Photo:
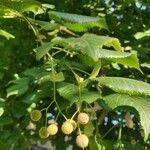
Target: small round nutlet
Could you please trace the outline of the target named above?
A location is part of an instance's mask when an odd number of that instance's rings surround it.
[[[50,135],[55,135],[58,131],[58,126],[56,124],[52,124],[48,126],[47,129],[47,130]]]
[[[84,124],[83,125],[88,123],[89,122],[89,118],[88,114],[84,113],[81,113],[79,114],[77,119],[80,124]]]
[[[48,127],[41,127],[39,131],[39,136],[43,139],[44,139],[48,138],[49,134],[47,128]]]
[[[73,131],[73,126],[71,122],[69,121],[65,121],[62,126],[61,129],[64,134],[68,135],[72,133]]]
[[[39,121],[41,119],[42,115],[41,111],[39,110],[33,110],[30,114],[30,116],[31,120],[35,121]]]
[[[76,137],[76,142],[77,146],[83,149],[88,146],[89,140],[88,138],[85,134],[81,134]]]

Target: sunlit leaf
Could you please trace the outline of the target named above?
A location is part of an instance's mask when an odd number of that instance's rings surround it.
[[[99,83],[100,84],[108,87],[117,92],[122,93],[126,93],[132,95],[146,95],[150,96],[150,84],[149,84],[145,82],[140,81],[132,79],[125,78],[119,77],[98,77],[100,78],[96,78],[96,79]]]
[[[145,114],[149,114],[150,112],[150,98],[140,97],[131,96],[123,94],[112,94],[107,96],[106,96],[103,98],[110,108],[114,109],[118,107],[119,106],[129,106],[133,107],[138,111],[140,118],[141,125],[142,125],[144,130],[145,136],[144,140],[145,139],[146,141],[150,133],[150,123],[149,125],[150,116]]]
[[[10,40],[8,39],[12,38],[15,38],[13,35],[5,31],[0,29],[0,35],[4,36],[5,38],[6,36],[6,39]]]
[[[9,97],[13,95],[17,95],[18,96],[23,94],[28,90],[29,86],[29,81],[31,81],[27,78],[20,78],[22,79],[14,80],[12,83],[14,84],[10,86],[7,88],[7,97]]]
[[[71,105],[72,104],[75,102],[84,102],[84,101],[88,103],[91,103],[95,101],[100,98],[101,98],[101,97],[100,93],[93,91],[89,91],[86,89],[82,89],[81,92],[81,98],[79,95],[79,91],[78,86],[77,86],[73,84],[69,84],[67,85],[62,87],[58,89],[57,89],[60,95],[61,96],[69,101],[70,101]]]

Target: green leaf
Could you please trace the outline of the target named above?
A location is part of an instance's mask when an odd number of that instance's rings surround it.
[[[118,39],[116,38],[104,36],[100,36],[93,34],[89,34],[88,33],[84,34],[81,38],[81,42],[83,42],[86,47],[86,49],[87,47],[89,52],[91,48],[91,50],[90,54],[92,54],[92,50],[95,45],[96,47],[99,46],[99,47],[103,46],[114,47],[115,50],[118,51],[122,51],[121,45]]]
[[[89,150],[93,150],[94,149],[94,150],[99,150],[98,146],[97,146],[97,142],[95,141],[95,137],[93,136],[89,138]],[[101,149],[100,150],[101,150]]]
[[[115,47],[113,48],[117,51],[122,51],[121,45],[118,39],[116,38],[105,36],[101,36],[93,34],[89,34],[87,33],[83,35],[82,38],[82,39],[87,41],[89,43],[93,43],[93,45],[98,46],[104,46],[102,45],[110,47]]]
[[[95,60],[96,61],[97,61],[99,57],[98,56],[100,55],[99,48],[102,48],[102,46],[106,46],[110,47],[110,46],[114,47],[114,49],[118,51],[122,51],[121,45],[118,39],[110,37],[104,36],[100,36],[93,34],[87,34],[87,33],[82,36],[83,37],[77,38],[72,38],[64,39],[60,40],[60,43],[65,43],[69,45],[69,47],[70,47],[75,50],[79,50],[84,54],[89,56]]]
[[[101,143],[98,143],[96,136],[92,136],[90,137],[89,138],[89,149],[92,150],[105,150],[105,147],[101,145],[99,144]]]
[[[95,129],[95,128],[91,121],[84,127],[84,132],[88,137],[93,136],[93,132]]]
[[[150,36],[150,30],[147,30],[143,32],[137,32],[134,36],[137,40],[143,38],[147,36]]]
[[[43,67],[39,68],[41,67],[33,67],[35,68],[27,69],[24,73],[24,75],[30,77],[30,76],[33,78],[30,78],[35,80],[35,83],[41,84],[46,82],[51,81],[60,82],[65,80],[63,72],[56,73],[58,72],[53,73],[49,71],[45,70],[47,69]]]
[[[54,45],[50,42],[46,43],[45,43],[41,45],[41,46],[34,49],[34,50],[36,53],[36,59],[39,60],[45,55],[47,54],[52,47]]]
[[[112,94],[107,96],[106,96],[103,98],[110,108],[114,109],[118,107],[119,106],[129,106],[133,107],[138,111],[140,118],[141,125],[142,125],[144,130],[145,136],[144,140],[148,139],[148,137],[150,133],[150,125],[149,121],[150,119],[150,115],[145,115],[150,113],[150,98],[139,97],[131,96],[123,94]]]
[[[120,63],[118,64],[126,65],[130,67],[138,69],[140,71],[139,61],[137,57],[137,53],[134,51],[130,52],[132,53],[124,52],[119,52],[103,49],[98,49],[97,52],[97,56],[98,58],[102,58],[110,61]]]
[[[111,58],[110,60],[114,62],[120,63],[120,64],[128,66],[134,68],[138,69],[142,74],[142,72],[140,68],[139,61],[137,57],[137,53],[134,51],[130,52],[132,53],[128,53],[131,54],[127,57],[123,58]]]
[[[42,58],[43,56],[47,54],[50,49],[55,45],[60,45],[66,47],[64,48],[69,48],[74,50],[75,51],[80,52],[89,57],[93,59],[95,62],[99,60],[99,58],[104,59],[106,59],[110,61],[119,63],[123,65],[127,65],[127,66],[135,68],[139,70],[140,70],[139,63],[136,52],[134,51],[130,52],[132,53],[122,52],[118,51],[118,52],[110,50],[100,48],[101,46],[109,44],[109,45],[113,46],[114,41],[117,39],[108,37],[94,35],[92,34],[85,34],[81,38],[77,38],[59,39],[57,38],[52,41],[53,42],[43,44],[43,45],[35,49],[36,53],[36,56],[38,60]],[[119,42],[118,45],[119,47]]]
[[[89,77],[89,79],[91,79],[95,78],[98,74],[101,68],[101,61],[99,59],[98,63],[97,61],[92,72]]]
[[[92,22],[96,22],[100,20],[100,18],[98,17],[85,16],[81,15],[73,14],[69,13],[65,13],[54,11],[50,11],[49,14],[50,17],[55,16],[57,16],[59,18],[69,22],[79,23]]]
[[[1,98],[0,99],[0,117],[4,114],[5,102],[5,100]]]
[[[28,18],[30,21],[36,25],[40,26],[40,30],[43,30],[41,29],[48,31],[52,31],[56,29],[59,29],[60,25],[56,23],[53,23],[45,21],[36,20],[29,18]]]
[[[39,84],[50,81],[60,82],[65,80],[63,73],[64,72],[54,73],[50,72],[50,73],[47,74],[49,75],[42,76],[38,81]]]
[[[20,102],[13,102],[13,104],[11,104],[11,109],[10,107],[11,113],[12,114],[14,118],[20,119],[21,117],[25,116],[27,112],[26,111],[27,105],[26,105],[23,103],[19,101]]]
[[[0,107],[0,118],[2,116],[4,112],[4,108]]]
[[[32,0],[7,0],[3,1],[5,0],[0,0],[0,17],[8,18],[11,17],[9,18],[16,17],[21,17],[23,12],[28,12],[30,11],[34,13],[38,10],[39,7],[41,7],[41,4],[39,2]]]
[[[36,53],[36,56],[38,60],[42,58],[43,56],[47,54],[50,49],[54,46],[59,46],[64,47],[64,48],[73,50],[77,52],[81,52],[81,53],[90,57],[96,62],[99,58],[103,56],[103,57],[105,56],[109,57],[114,56],[115,54],[116,60],[119,56],[122,58],[122,57],[126,57],[130,55],[131,55],[131,53],[129,54],[121,52],[122,50],[119,40],[115,38],[104,36],[100,36],[92,34],[84,34],[82,37],[78,38],[69,38],[65,39],[61,38],[55,38],[49,43],[45,43],[41,46],[35,49]],[[118,53],[112,52],[110,52],[110,56],[109,55],[107,56],[107,54],[102,48],[102,46],[113,47],[114,47],[115,50],[119,51]],[[102,56],[100,54],[102,50]],[[120,56],[120,52],[123,55]]]
[[[95,27],[99,27],[105,29],[109,30],[108,29],[107,24],[104,16],[102,17],[97,17],[87,16],[75,14],[59,12],[54,11],[50,11],[49,14],[50,18],[54,19],[56,22],[60,22],[61,23],[69,29],[76,32],[84,32],[91,28]]]
[[[27,104],[37,103],[42,99],[49,97],[50,97],[50,94],[52,91],[51,92],[52,88],[51,89],[52,85],[50,84],[45,84],[43,85],[39,85],[41,86],[38,90],[27,94],[22,98],[22,102],[26,103]]]
[[[0,29],[0,35],[4,36],[8,41],[10,38],[15,38],[13,35],[5,31]]]
[[[142,63],[141,66],[142,67],[150,69],[150,63]]]
[[[65,26],[70,30],[74,31],[75,32],[84,32],[88,31],[89,28],[91,28],[91,26],[88,27],[88,24],[92,25],[90,24],[92,23],[81,23],[83,24],[75,23],[64,23],[64,27]]]
[[[14,129],[11,133],[11,134],[7,140],[7,144],[10,145],[11,148],[13,144],[17,142],[17,141],[21,136],[21,131],[18,129]]]
[[[106,22],[104,18],[101,18],[100,21],[96,22],[92,22],[80,23],[70,23],[66,22],[68,23],[64,23],[62,24],[68,28],[68,29],[73,31],[76,32],[85,32],[94,27],[98,27],[101,28],[109,30],[108,29]]]
[[[97,49],[97,54],[98,56],[96,57],[100,58],[111,59],[115,59],[116,57],[116,59],[120,58],[120,59],[128,57],[132,54],[131,53],[123,52],[118,52],[110,50],[104,49]]]
[[[126,93],[132,95],[146,95],[150,96],[150,84],[149,84],[145,82],[140,81],[132,79],[125,78],[119,77],[101,77],[94,79],[96,80],[100,83],[99,84],[106,86],[117,92],[122,93]]]
[[[36,53],[36,59],[39,60],[49,52],[53,46],[58,45],[62,44],[60,45],[64,46],[65,45],[66,46],[67,45],[65,41],[64,41],[60,38],[55,38],[50,42],[44,43],[40,46],[34,49],[34,50]]]
[[[0,126],[2,126],[7,125],[13,123],[12,117],[11,117],[7,115],[3,114],[0,118]]]
[[[0,3],[0,18],[11,18],[20,17],[20,14],[15,11],[16,10],[11,10],[7,7],[3,5]]]
[[[46,3],[42,4],[43,7],[47,9],[54,9],[56,7],[54,5]]]
[[[131,143],[124,141],[121,142],[125,145],[124,146],[125,150],[135,150],[140,149],[141,150],[145,150],[144,146],[139,142],[137,142],[134,144],[133,144],[130,142]]]
[[[83,78],[82,78],[76,73],[72,70],[73,73],[78,84],[80,84],[83,80]]]
[[[29,81],[31,81],[27,78],[21,78],[16,80],[15,80],[10,83],[13,83],[15,85],[11,85],[11,86],[7,88],[7,98],[13,95],[15,95],[19,96],[25,93],[25,91],[26,93],[29,87]]]
[[[72,47],[73,50],[81,52],[85,55],[91,58],[95,61],[98,61],[99,58],[104,59],[106,59],[110,61],[115,62],[132,67],[137,68],[139,71],[139,64],[137,56],[135,52],[134,51],[130,53],[125,52],[121,52],[121,49],[120,44],[118,40],[114,38],[102,36],[98,36],[93,34],[85,34],[80,38],[74,38],[62,39],[61,43],[62,42],[64,42],[68,43],[68,47]],[[118,50],[119,50],[118,52],[110,50],[100,48],[103,46],[109,46],[107,45],[112,46]]]
[[[102,148],[102,150],[116,150],[115,146],[116,142],[115,140],[106,140],[102,139],[104,140],[99,139],[101,140],[97,139],[97,141],[101,144]],[[124,149],[120,149],[118,150],[122,150]]]
[[[11,137],[11,132],[10,132],[7,130],[2,130],[4,131],[0,131],[0,136],[1,134],[0,139],[0,141],[4,141],[3,142],[9,138],[10,135]]]
[[[87,33],[82,36],[83,37],[77,38],[73,38],[63,39],[59,41],[61,43],[59,44],[66,43],[67,45],[67,46],[76,51],[78,51],[85,55],[89,56],[90,57],[95,61],[99,61],[98,60],[100,56],[100,51],[102,48],[102,46],[106,46],[110,47],[111,46],[118,51],[121,51],[122,48],[121,47],[119,40],[115,38],[104,36],[100,36],[92,34],[87,34]],[[106,57],[106,52],[105,55]]]
[[[81,100],[79,97],[79,93],[78,86],[77,86],[73,84],[70,84],[66,85],[58,89],[57,89],[60,95],[61,96],[66,99],[71,103],[69,104],[73,104],[75,102],[82,102],[84,101],[88,103],[91,103],[95,101],[100,98],[101,98],[101,95],[97,92],[93,91],[89,91],[85,88],[81,90]]]
[[[105,59],[109,61],[116,62],[123,65],[127,65],[127,66],[135,68],[141,71],[139,65],[139,61],[137,57],[137,53],[134,51],[130,52],[132,53],[123,52],[119,52],[108,50],[103,49],[99,49],[98,51],[97,49],[97,56],[102,59]]]
[[[34,77],[35,79],[39,78],[39,75],[40,77],[42,73],[43,75],[43,71],[45,74],[45,70],[41,67],[42,68],[38,67],[35,67],[28,69],[23,72],[23,73],[25,76]]]

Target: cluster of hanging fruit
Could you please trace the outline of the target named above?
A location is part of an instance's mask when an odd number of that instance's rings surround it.
[[[80,112],[77,117],[77,121],[73,120],[72,118],[70,119],[66,119],[63,123],[61,127],[61,131],[66,135],[70,135],[72,132],[76,130],[77,126],[77,124],[80,125],[80,124],[82,125],[86,125],[89,121],[89,117],[87,113],[81,112]],[[43,139],[45,139],[49,137],[49,136],[56,135],[59,129],[58,127],[58,123],[55,121],[54,116],[50,113],[48,113],[47,116],[48,117],[52,119],[48,121],[48,125],[46,126],[41,127],[39,131],[39,136]],[[88,137],[84,134],[83,135],[80,131],[76,138],[76,142],[77,146],[83,149],[88,146],[89,141]],[[34,121],[39,121],[41,119],[42,115],[41,111],[39,110],[33,110],[30,115],[31,119]]]

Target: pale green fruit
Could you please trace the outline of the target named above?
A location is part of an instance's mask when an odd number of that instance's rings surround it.
[[[48,129],[47,131],[47,127],[41,127],[39,131],[39,136],[43,139],[44,139],[48,138],[49,134]]]
[[[35,121],[39,121],[41,119],[42,115],[41,111],[37,110],[33,110],[30,114],[30,116],[31,120]]]

